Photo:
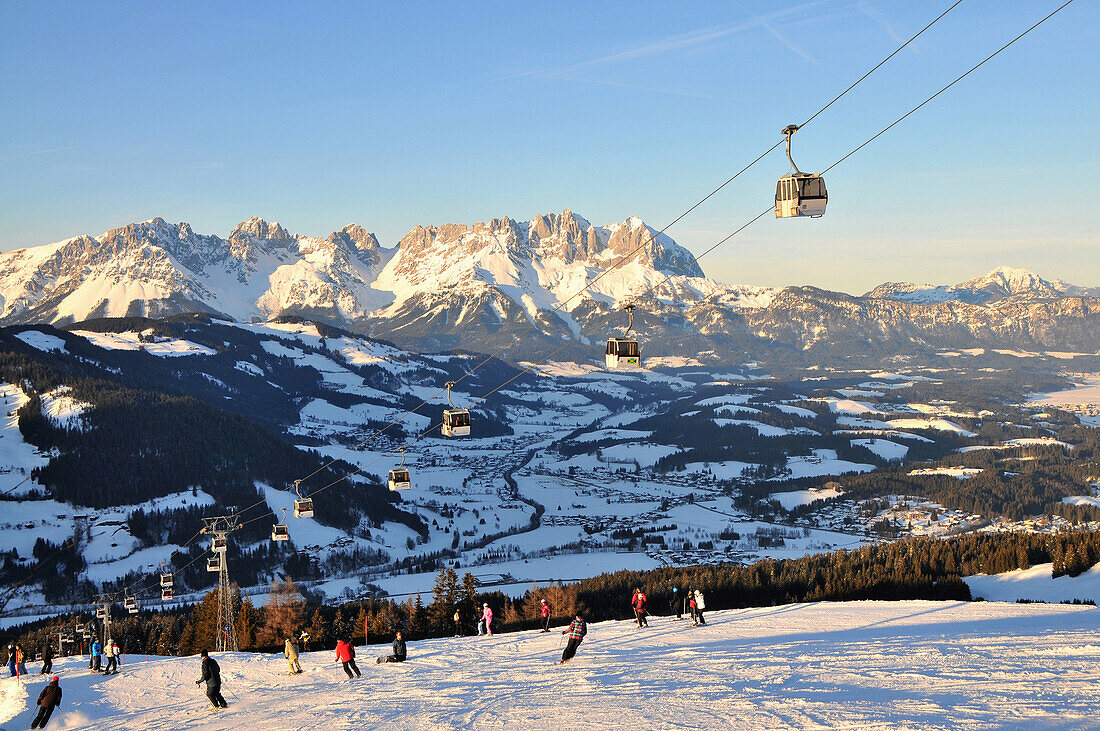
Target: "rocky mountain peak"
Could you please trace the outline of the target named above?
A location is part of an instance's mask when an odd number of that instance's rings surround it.
[[[259,217],[251,217],[236,226],[230,236],[230,241],[238,234],[248,234],[257,239],[264,240],[275,240],[279,241],[291,239],[292,235],[277,222],[270,223]]]

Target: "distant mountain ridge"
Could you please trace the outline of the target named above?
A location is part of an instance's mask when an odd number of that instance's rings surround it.
[[[326,322],[422,352],[461,348],[485,352],[511,348],[522,338],[530,344],[505,356],[519,361],[550,353],[563,358],[586,358],[601,339],[622,332],[626,318],[615,311],[628,301],[638,304],[635,326],[649,354],[702,354],[721,359],[728,350],[751,351],[762,348],[835,353],[991,346],[1100,351],[1100,291],[1047,280],[1028,270],[1004,267],[951,287],[888,282],[860,297],[808,287],[774,288],[724,285],[707,278],[689,251],[635,217],[598,227],[568,209],[519,221],[504,217],[470,225],[453,223],[415,227],[393,248],[384,248],[373,234],[355,223],[322,238],[292,234],[279,224],[253,217],[241,223],[224,239],[156,218],[107,232],[0,254],[0,324],[67,323],[103,317],[155,317],[198,311],[242,321],[293,315]]]

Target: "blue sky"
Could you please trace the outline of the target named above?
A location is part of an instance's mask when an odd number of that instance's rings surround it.
[[[251,214],[278,221],[294,232],[324,235],[354,220],[391,246],[416,224],[475,221],[505,215],[520,219],[569,207],[599,225],[637,214],[658,229],[777,140],[784,124],[802,121],[951,3],[829,0],[783,3],[742,2],[376,3],[2,3],[0,17],[0,250],[35,245],[159,216],[223,236]],[[1100,204],[1090,196],[1098,160],[1100,10],[1095,2],[1080,0],[828,175],[829,214],[814,221],[765,219],[700,261],[707,274],[723,281],[771,285],[807,284],[859,293],[884,280],[953,283],[1006,263],[1085,285],[1100,285]],[[1015,2],[967,1],[795,137],[795,158],[802,170],[821,170],[1061,3],[1044,0]],[[779,149],[668,233],[698,253],[767,207],[787,161]]]

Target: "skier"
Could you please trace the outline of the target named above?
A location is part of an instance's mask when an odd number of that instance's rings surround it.
[[[694,626],[698,626],[697,611],[697,604],[695,598],[695,590],[689,588],[687,596],[688,596],[688,600],[689,612]]]
[[[381,656],[377,658],[377,663],[394,662],[405,662],[407,655],[407,650],[406,645],[402,637],[402,632],[397,630],[393,644],[393,654],[386,656]]]
[[[455,637],[461,636],[461,612],[460,607],[456,606],[455,613],[454,611],[453,619],[455,627]]]
[[[122,651],[119,645],[114,641],[112,641],[113,649],[114,653],[114,657],[116,661],[116,667],[115,672],[118,672],[117,668],[122,664]]]
[[[92,672],[101,672],[102,670],[101,664],[102,660],[101,654],[102,652],[102,646],[97,638],[91,647]]]
[[[14,644],[9,644],[7,648],[8,658],[8,664],[11,677],[17,677],[17,671],[16,652]]]
[[[285,639],[284,654],[288,663],[290,674],[297,674],[303,672],[299,662],[299,654],[297,646],[290,637]]]
[[[217,662],[209,656],[208,651],[204,650],[200,652],[202,674],[199,680],[195,681],[196,685],[206,684],[205,692],[213,708],[226,708],[227,704],[220,692],[221,683],[220,668]]]
[[[646,618],[646,604],[647,598],[640,588],[636,589],[631,602],[636,616],[636,620],[639,628],[648,627],[648,622]]]
[[[27,672],[25,664],[26,658],[25,652],[20,644],[16,644],[16,652],[17,670],[19,675],[26,675]]]
[[[540,614],[542,625],[542,632],[547,634],[550,630],[549,629],[551,613],[551,609],[546,599],[541,600]]]
[[[569,635],[567,644],[563,653],[560,665],[573,658],[579,645],[582,641],[587,632],[587,627],[582,615],[578,612],[568,628],[561,633]]]
[[[59,685],[59,677],[54,676],[41,692],[37,702],[39,709],[37,715],[33,720],[30,727],[31,729],[40,728],[44,728],[49,720],[55,707],[59,706],[62,698],[62,691]]]
[[[703,614],[705,607],[705,602],[702,590],[696,589],[694,593],[695,613],[696,620],[695,625],[701,625],[705,626],[706,624]]]
[[[48,642],[43,646],[42,657],[43,666],[39,674],[50,674],[52,671],[53,652],[51,647]]]
[[[311,638],[310,634],[306,630],[302,630],[299,637],[299,645],[302,652],[308,652],[308,643]]]
[[[109,675],[117,672],[117,666],[116,653],[117,647],[111,639],[108,639],[105,645],[105,653],[107,660],[104,670],[104,675]]]
[[[338,640],[336,647],[336,661],[342,663],[344,671],[347,675],[349,680],[353,678],[352,670],[354,672],[354,677],[361,677],[361,674],[354,660],[355,654],[353,646],[348,642],[344,640]]]
[[[682,620],[682,604],[680,596],[678,592],[678,587],[672,587],[672,596],[670,600],[670,609],[672,613],[675,613],[677,621]]]
[[[490,636],[493,634],[491,626],[493,617],[493,613],[488,603],[484,603],[483,606],[482,616],[479,625],[479,635],[485,634]]]

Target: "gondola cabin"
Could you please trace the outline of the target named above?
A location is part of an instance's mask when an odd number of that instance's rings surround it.
[[[798,217],[819,217],[825,214],[828,197],[824,179],[818,175],[801,173],[781,176],[777,184],[775,198],[775,218]]]
[[[276,542],[283,541],[287,541],[289,538],[288,526],[281,523],[272,525],[271,540]]]
[[[400,468],[389,470],[388,481],[389,490],[394,491],[410,489],[411,487],[410,473],[408,469]]]
[[[221,567],[221,563],[219,557],[212,557],[207,559],[207,572],[219,572]]]
[[[160,575],[160,585],[162,589],[169,589],[173,588],[174,584],[174,579],[172,573],[166,573]]]
[[[606,368],[613,369],[628,367],[640,367],[640,352],[637,340],[622,338],[610,338],[607,342],[605,357]]]
[[[172,589],[161,589],[161,597],[162,601],[169,601],[173,599],[174,594]]]
[[[216,536],[212,538],[212,552],[217,553],[225,553],[227,549],[227,539],[223,536]]]
[[[470,435],[471,427],[470,413],[468,409],[463,408],[461,409],[445,409],[443,412],[443,420],[441,428],[442,434],[447,437],[460,437]]]
[[[311,518],[314,514],[314,510],[312,498],[303,498],[294,500],[294,514],[296,518]]]

